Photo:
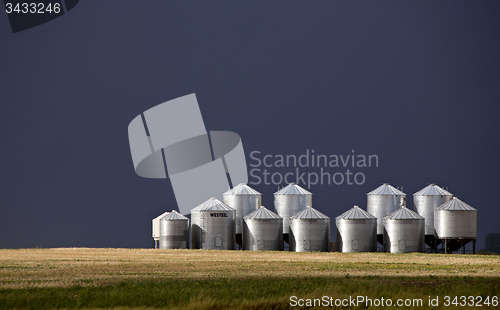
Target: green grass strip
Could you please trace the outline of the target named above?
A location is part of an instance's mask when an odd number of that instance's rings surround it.
[[[339,278],[277,278],[198,280],[181,280],[138,282],[122,282],[116,285],[102,286],[76,286],[65,288],[0,289],[0,309],[90,309],[107,308],[136,309],[153,308],[188,309],[290,309],[290,296],[296,296],[303,299],[329,296],[335,298],[347,298],[358,295],[373,298],[422,298],[426,304],[429,297],[440,296],[441,300],[445,295],[454,296],[500,296],[500,278],[462,277],[382,277],[375,276],[361,277],[346,277]],[[432,309],[447,309],[451,308],[442,306]]]

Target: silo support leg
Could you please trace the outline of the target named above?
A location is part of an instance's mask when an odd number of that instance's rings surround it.
[[[473,244],[473,254],[475,254],[475,251],[476,239],[471,240],[474,242],[472,242]]]

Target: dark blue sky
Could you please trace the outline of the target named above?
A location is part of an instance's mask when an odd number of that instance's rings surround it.
[[[355,1],[271,1],[137,1],[85,0],[65,15],[41,26],[12,34],[6,14],[0,14],[0,142],[0,247],[151,247],[151,218],[177,206],[169,180],[144,179],[135,174],[128,145],[127,126],[134,117],[159,103],[196,92],[207,130],[231,130],[241,136],[248,162],[250,152],[257,150],[265,154],[300,155],[313,148],[316,154],[377,154],[380,166],[358,170],[367,176],[364,185],[319,185],[311,187],[314,207],[333,218],[356,204],[366,209],[366,193],[384,182],[403,187],[412,206],[412,194],[430,183],[441,185],[478,210],[478,248],[483,248],[486,233],[497,232],[500,215],[496,194],[499,188],[500,50],[500,3],[492,1]],[[253,187],[263,193],[263,204],[272,209],[275,185]],[[268,168],[272,172],[285,173],[296,169]],[[318,172],[314,167],[303,172]]]

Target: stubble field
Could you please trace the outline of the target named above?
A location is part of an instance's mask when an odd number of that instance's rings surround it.
[[[444,296],[480,296],[483,301],[489,296],[490,307],[495,308],[491,303],[492,297],[500,295],[500,256],[461,255],[363,253],[316,253],[225,251],[131,249],[60,248],[56,249],[34,249],[0,250],[0,309],[73,309],[106,308],[129,309],[153,308],[230,309],[285,309],[291,307],[290,297],[295,295],[299,299],[320,299],[324,296],[340,299],[358,296],[399,299],[423,299],[423,307],[417,305],[412,308],[426,308],[429,297],[440,296],[439,305],[433,309],[469,308],[470,304],[461,308],[460,304],[444,306]]]

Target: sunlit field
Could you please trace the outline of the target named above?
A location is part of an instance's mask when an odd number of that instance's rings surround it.
[[[34,249],[0,250],[0,309],[106,308],[129,309],[156,308],[227,309],[284,309],[290,307],[290,296],[296,296],[301,299],[320,299],[324,296],[340,299],[352,296],[370,296],[374,298],[420,298],[427,304],[429,297],[440,296],[440,306],[434,309],[449,308],[443,305],[444,296],[481,296],[481,301],[500,295],[500,256],[491,255],[462,255],[359,253],[316,253],[224,251],[136,249],[114,249],[60,248],[56,249]]]

